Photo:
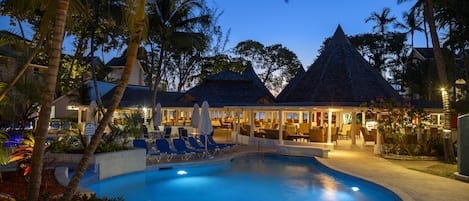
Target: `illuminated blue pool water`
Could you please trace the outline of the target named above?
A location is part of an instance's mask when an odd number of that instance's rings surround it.
[[[370,200],[390,201],[401,200],[396,194],[376,184],[332,170],[322,165],[314,159],[310,158],[281,156],[273,154],[249,154],[235,159],[228,163],[215,165],[142,172],[116,177],[87,186],[87,188],[96,192],[98,196],[117,197],[122,197],[127,201],[151,201],[155,200],[168,201],[184,200],[211,201],[312,201],[324,200],[351,201],[356,200],[365,201]]]

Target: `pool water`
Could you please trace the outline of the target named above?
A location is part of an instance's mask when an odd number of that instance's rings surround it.
[[[320,200],[329,201],[352,201],[356,200],[365,201],[370,200],[390,201],[401,200],[397,195],[383,187],[373,183],[329,169],[313,158],[280,156],[275,154],[249,154],[234,159],[227,163],[212,165],[149,171],[125,175],[105,180],[87,186],[88,189],[95,191],[98,196],[115,197],[121,197],[128,201],[151,201],[155,200],[172,201],[180,200],[203,201],[285,201],[316,201]]]

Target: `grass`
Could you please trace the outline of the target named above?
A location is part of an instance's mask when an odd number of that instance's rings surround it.
[[[410,169],[426,173],[449,178],[454,178],[453,176],[454,172],[457,172],[457,165],[455,164],[439,163],[423,168],[408,168]]]

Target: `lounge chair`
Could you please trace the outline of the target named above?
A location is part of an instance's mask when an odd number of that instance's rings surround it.
[[[171,161],[173,157],[177,155],[182,157],[185,159],[188,157],[186,153],[186,152],[172,150],[169,145],[168,141],[165,139],[157,139],[156,142],[156,146],[158,150],[162,153],[166,154],[167,158],[167,161]]]
[[[230,143],[217,143],[213,138],[213,136],[209,135],[207,137],[209,143],[215,145],[219,145],[227,147],[232,147],[236,146],[236,144]]]
[[[165,126],[164,129],[164,136],[162,136],[166,139],[169,139],[171,136],[171,126]]]
[[[205,148],[205,145],[200,145],[194,137],[188,137],[188,140],[190,144],[194,149],[201,150],[206,150]],[[218,153],[216,152],[220,151],[220,148],[216,146],[208,145],[207,148],[207,150],[211,151],[213,151],[213,153]]]
[[[179,138],[180,139],[187,140],[188,138],[188,133],[187,129],[183,128],[178,128]]]
[[[158,163],[161,159],[162,158],[161,153],[159,153],[155,148],[155,151],[150,151],[150,148],[149,150],[148,145],[144,139],[135,139],[133,142],[133,147],[136,148],[141,148],[146,150],[146,154],[147,156],[150,160],[154,158],[155,158]]]
[[[215,147],[221,148],[219,149],[222,150],[225,148],[228,148],[229,146],[224,144],[220,144],[214,143],[211,142],[210,139],[211,136],[209,135],[207,135],[207,145],[210,147],[210,146]],[[199,137],[202,144],[205,144],[205,140],[206,140],[205,138],[206,136],[204,135],[200,135]]]
[[[179,151],[185,152],[189,154],[193,155],[195,154],[199,156],[199,158],[203,158],[205,154],[204,152],[199,150],[193,149],[187,147],[185,141],[182,139],[173,139],[173,144],[175,148]]]

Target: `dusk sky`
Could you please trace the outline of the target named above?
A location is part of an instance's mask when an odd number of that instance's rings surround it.
[[[353,35],[363,33],[372,32],[373,22],[365,23],[365,19],[371,15],[373,11],[380,13],[385,6],[391,9],[391,16],[395,16],[402,22],[402,13],[408,10],[416,2],[412,0],[398,5],[396,0],[289,0],[287,4],[284,0],[206,0],[214,7],[223,12],[219,20],[219,22],[225,31],[231,28],[230,40],[226,48],[233,48],[238,42],[250,39],[260,42],[266,46],[279,43],[296,53],[305,68],[311,64],[317,56],[317,52],[325,38],[332,36],[339,23],[347,35]],[[424,34],[416,34],[415,46],[425,46]],[[389,30],[393,30],[394,26],[388,26]]]
[[[415,1],[411,1],[398,5],[396,0],[290,0],[286,2],[283,0],[206,0],[209,6],[218,10],[218,12],[223,12],[219,19],[218,24],[222,26],[224,32],[231,29],[226,50],[233,48],[239,42],[250,39],[258,41],[267,46],[275,44],[281,44],[296,53],[305,68],[311,64],[317,56],[317,52],[325,38],[332,36],[338,24],[340,24],[347,35],[351,35],[363,33],[371,32],[374,22],[365,23],[365,19],[374,11],[380,13],[385,6],[391,8],[391,16],[395,16],[402,22],[402,13],[410,8]],[[6,17],[0,17],[0,26],[4,29],[19,33],[18,29],[12,28],[8,25],[8,21]],[[417,33],[415,43],[416,48],[425,46],[424,34]],[[104,61],[106,62],[121,52],[105,55]],[[69,44],[65,44],[66,53],[70,53],[73,48]],[[394,26],[388,26],[389,30],[393,30]],[[28,34],[32,34],[30,30]]]

